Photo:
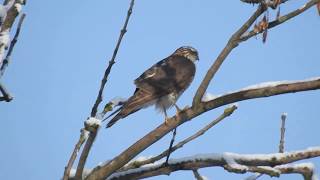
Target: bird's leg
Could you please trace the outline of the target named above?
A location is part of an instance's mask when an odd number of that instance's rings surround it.
[[[166,126],[168,123],[168,119],[169,119],[167,115],[166,109],[167,108],[163,107],[163,111],[165,115],[165,122]]]
[[[182,110],[178,107],[176,103],[174,103],[174,105],[176,109],[176,116],[180,116],[179,115]]]

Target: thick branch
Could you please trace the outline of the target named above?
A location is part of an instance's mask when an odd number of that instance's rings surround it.
[[[140,179],[154,176],[163,175],[167,175],[174,171],[185,170],[191,170],[198,169],[206,167],[222,167],[231,172],[237,173],[256,172],[267,174],[271,176],[278,176],[283,173],[303,173],[301,172],[307,165],[300,165],[300,168],[295,167],[295,168],[290,169],[291,165],[284,165],[290,163],[297,161],[316,157],[320,157],[320,147],[313,148],[309,148],[305,150],[289,152],[285,153],[265,154],[252,154],[244,155],[232,153],[214,154],[205,154],[173,160],[169,161],[168,166],[163,166],[160,164],[148,165],[150,166],[129,170],[130,171],[115,173],[107,179],[117,180],[134,179]],[[230,158],[238,165],[236,166],[227,162]],[[278,165],[282,165],[274,168],[273,167]],[[309,170],[310,173],[310,167]]]
[[[263,5],[259,5],[258,9],[254,12],[252,16],[232,35],[227,44],[221,52],[217,58],[208,71],[197,90],[197,91],[193,99],[193,106],[194,106],[200,103],[202,97],[207,89],[210,82],[226,58],[229,54],[238,44],[238,40],[243,33],[246,32],[255,21],[266,9],[267,8]]]
[[[276,95],[281,94],[303,91],[311,90],[320,89],[320,77],[309,80],[290,82],[284,82],[271,83],[267,86],[262,86],[253,88],[249,88],[232,93],[228,94],[222,96],[207,102],[202,102],[196,107],[188,108],[180,112],[179,117],[175,116],[169,119],[167,124],[164,123],[146,135],[131,146],[123,152],[108,163],[97,167],[89,174],[87,178],[88,180],[101,179],[105,178],[109,176],[114,172],[126,164],[138,154],[154,143],[160,139],[169,132],[178,126],[205,112],[224,105],[244,100],[256,98],[267,97]]]
[[[182,147],[189,142],[199,137],[209,130],[211,128],[220,122],[224,119],[232,114],[237,108],[237,106],[236,105],[232,105],[231,107],[226,108],[222,114],[216,119],[211,122],[203,128],[198,131],[194,134],[180,142],[171,148],[171,153]],[[168,154],[168,150],[165,150],[160,154],[156,156],[146,160],[142,161],[135,161],[133,162],[121,169],[121,171],[125,171],[126,170],[140,167],[144,165],[153,163],[161,159],[167,155]]]
[[[268,23],[268,29],[270,29],[279,25],[302,13],[307,10],[311,7],[320,2],[320,0],[310,0],[309,2],[304,5],[300,8],[293,11],[285,15],[281,16],[276,20],[272,21],[273,22]],[[245,41],[254,36],[263,32],[264,31],[256,32],[253,30],[252,30],[248,32],[243,34],[240,39],[240,41]]]
[[[212,100],[204,103],[202,103],[202,107],[208,110],[219,107],[226,104],[242,101],[244,100],[272,96],[287,93],[293,93],[303,91],[313,90],[320,89],[320,77],[316,77],[318,78],[313,78],[308,80],[300,81],[289,81],[269,82],[256,85],[252,86],[248,88],[245,88],[242,90],[227,94],[223,95]]]
[[[198,170],[192,170],[195,178],[197,179],[195,180],[204,180],[204,178],[199,174]]]

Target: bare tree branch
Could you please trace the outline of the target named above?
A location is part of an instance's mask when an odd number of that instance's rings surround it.
[[[105,71],[100,87],[98,95],[96,100],[92,108],[91,115],[91,117],[96,117],[98,109],[99,104],[102,102],[102,96],[104,89],[106,83],[112,67],[115,62],[115,59],[122,40],[125,33],[126,33],[127,29],[126,30],[131,15],[134,3],[134,0],[131,0],[130,6],[129,7],[124,25],[120,33],[114,52],[107,68]],[[86,161],[94,141],[97,135],[98,129],[99,128],[93,128],[91,132],[90,130],[89,138],[88,138],[81,154],[80,157],[76,173],[76,179],[81,179]]]
[[[126,164],[138,154],[154,143],[160,139],[169,132],[178,126],[205,112],[224,105],[244,100],[256,98],[267,97],[281,94],[297,92],[311,90],[320,89],[320,77],[309,80],[290,82],[275,83],[271,83],[267,86],[258,86],[254,88],[249,88],[232,93],[224,95],[210,101],[206,102],[202,102],[196,107],[187,108],[180,112],[179,117],[175,116],[169,119],[167,123],[162,124],[139,140],[108,163],[101,166],[96,166],[86,179],[91,180],[98,179],[102,179],[107,177],[117,170],[122,167]]]
[[[284,151],[284,143],[285,127],[285,122],[287,115],[288,114],[284,113],[281,116],[281,125],[280,132],[281,130],[280,134],[281,133],[280,137],[279,150],[278,152],[281,153],[285,152]],[[251,176],[246,179],[255,180],[256,180],[262,176],[264,174],[257,174],[253,177]]]
[[[193,99],[193,106],[194,106],[200,103],[201,99],[203,96],[208,87],[210,82],[226,58],[229,54],[238,44],[238,40],[244,32],[246,32],[255,21],[267,8],[267,7],[262,4],[261,4],[249,19],[232,35],[227,44],[221,52],[206,74],[199,87],[198,88],[196,93]]]
[[[97,113],[99,104],[102,102],[102,96],[106,82],[107,82],[108,76],[110,74],[111,70],[112,67],[115,62],[115,59],[123,37],[127,31],[127,27],[130,17],[131,16],[134,3],[134,0],[131,0],[130,6],[128,10],[125,22],[123,28],[121,29],[119,37],[115,48],[111,59],[107,68],[105,71],[100,87],[99,92],[94,105],[93,105],[91,113],[91,117],[95,117]]]
[[[204,180],[203,177],[199,174],[198,170],[192,170],[195,178],[197,179],[195,180]]]
[[[181,148],[186,144],[195,139],[201,136],[205,133],[211,128],[220,122],[224,119],[232,114],[237,108],[236,104],[226,108],[222,114],[217,118],[211,122],[203,128],[198,131],[194,134],[173,146],[171,152],[173,152],[180,148]],[[135,161],[127,165],[120,170],[121,171],[126,171],[126,170],[140,167],[144,165],[153,163],[161,159],[167,155],[168,154],[168,150],[165,150],[160,154],[156,156],[146,160],[142,161]]]
[[[86,162],[86,160],[88,156],[94,141],[96,137],[98,131],[98,127],[89,132],[89,136],[83,149],[81,154],[77,168],[76,174],[75,177],[77,179],[82,179],[83,170]],[[81,147],[81,144],[80,145]]]
[[[0,78],[2,77],[5,71],[5,70],[9,63],[11,59],[11,55],[15,46],[15,45],[18,40],[19,35],[21,30],[22,24],[26,16],[26,15],[27,14],[23,13],[20,18],[18,23],[16,32],[13,39],[10,44],[9,49],[6,56],[1,65],[0,72]]]
[[[172,139],[171,139],[169,147],[167,151],[167,155],[165,163],[166,166],[168,163],[168,161],[170,156],[173,151],[172,152],[172,147],[175,139],[176,133],[177,128],[174,128],[173,133]]]
[[[298,9],[295,10],[285,15],[281,16],[276,20],[272,21],[273,22],[268,23],[268,29],[270,29],[279,25],[302,13],[309,9],[311,7],[315,5],[320,2],[320,0],[310,0],[310,1]],[[264,31],[256,32],[254,30],[250,30],[252,31],[245,33],[240,37],[240,41],[245,41],[254,36],[263,32]]]
[[[236,32],[232,35],[224,49],[221,52],[217,58],[208,71],[205,77],[198,88],[198,89],[193,99],[193,106],[199,103],[200,103],[201,99],[208,87],[210,82],[226,58],[233,49],[241,42],[246,40],[257,34],[253,30],[249,33],[245,33],[259,16],[271,5],[261,3],[255,12],[241,28]],[[320,0],[310,0],[305,6],[295,11],[290,14],[290,13],[286,16],[281,17],[276,21],[270,23],[268,28],[271,28],[286,21],[291,18],[303,12],[310,7],[318,2],[320,2]],[[288,0],[284,0],[280,2],[283,3],[287,1]],[[247,35],[243,36],[245,35],[243,34],[249,34]]]
[[[130,170],[123,172],[115,173],[107,179],[113,180],[138,179],[161,175],[167,175],[174,171],[185,170],[191,170],[198,169],[206,167],[221,167],[231,172],[237,173],[256,172],[270,175],[271,176],[279,176],[280,174],[297,173],[302,173],[307,174],[306,171],[313,172],[312,167],[305,170],[309,165],[304,164],[302,165],[288,165],[286,164],[301,160],[306,159],[312,158],[320,156],[320,147],[316,147],[312,148],[309,148],[305,150],[295,151],[283,153],[267,154],[252,154],[244,155],[232,153],[214,154],[205,154],[173,160],[170,160],[168,166],[163,166],[160,164],[149,165],[149,166]],[[235,164],[229,163],[229,158],[231,158]],[[281,166],[277,166],[275,165],[283,165]]]
[[[81,129],[81,133],[78,141],[68,162],[67,166],[65,168],[63,179],[64,180],[68,180],[69,176],[71,170],[78,153],[79,152],[82,145],[88,137],[88,134],[89,132],[83,128]]]
[[[286,113],[283,113],[281,116],[281,133],[279,147],[279,153],[283,153],[284,151],[284,143],[285,129],[285,125],[286,117],[287,117]]]

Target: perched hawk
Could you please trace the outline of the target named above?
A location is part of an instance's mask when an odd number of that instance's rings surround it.
[[[180,110],[176,104],[176,102],[179,97],[190,84],[194,77],[196,69],[195,66],[195,61],[199,60],[197,51],[195,48],[188,46],[184,46],[179,48],[172,54],[168,57],[160,61],[147,70],[134,81],[136,89],[133,95],[124,103],[122,107],[112,114],[109,117],[116,113],[117,113],[109,122],[106,127],[111,127],[115,122],[141,109],[151,105],[155,104],[156,108],[164,112],[167,121],[167,116],[166,109],[167,109],[174,105],[177,109],[178,113]]]

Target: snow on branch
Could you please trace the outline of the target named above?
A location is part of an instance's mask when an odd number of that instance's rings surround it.
[[[169,160],[168,165],[166,166],[159,162],[153,164],[149,164],[142,167],[112,174],[108,179],[112,180],[119,179],[125,179],[129,178],[136,179],[169,174],[172,172],[182,170],[190,170],[208,167],[222,167],[228,171],[236,173],[257,172],[270,175],[271,176],[279,176],[280,174],[295,173],[299,173],[305,176],[309,176],[312,180],[316,178],[313,172],[314,166],[310,163],[305,163],[294,165],[288,163],[320,156],[320,146],[318,147],[314,147],[303,150],[282,153],[264,154],[248,154],[226,153],[216,154],[218,153],[207,154],[203,154],[177,159]]]
[[[302,91],[314,90],[320,88],[320,77],[313,77],[315,78],[304,79],[306,80],[284,81],[280,81],[266,82],[246,87],[239,90],[220,95],[209,101],[202,102],[206,109],[210,110],[224,105],[245,100],[250,99],[256,98],[267,97],[287,93],[292,93]]]

